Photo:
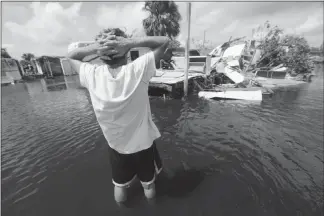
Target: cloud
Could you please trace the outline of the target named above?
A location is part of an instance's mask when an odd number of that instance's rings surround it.
[[[30,15],[30,11],[28,10],[26,10],[26,5],[29,3],[25,4],[27,3],[19,5],[12,4],[10,1],[10,4],[3,2],[2,5],[2,16],[4,20],[4,18],[7,20],[17,20],[17,14],[19,14],[19,17],[23,17],[24,18],[29,16]],[[3,23],[1,24],[4,24],[4,21],[2,21]]]
[[[316,29],[323,29],[323,13],[316,13],[309,15],[304,23],[303,23],[298,27],[296,29],[297,32],[304,33],[310,32]]]
[[[248,37],[252,35],[252,29],[268,20],[273,26],[277,25],[286,32],[300,33],[302,32],[311,45],[312,44],[316,43],[315,38],[323,38],[323,3],[315,2],[211,2],[207,5],[196,6],[201,3],[195,2],[195,6],[193,3],[192,11],[195,11],[192,15],[191,32],[192,37],[199,39],[203,39],[203,31],[206,30],[206,40],[211,40],[217,44],[226,41],[230,36],[237,37],[246,36]],[[184,21],[183,27],[181,33],[186,34],[186,25]],[[186,16],[185,9],[184,10],[184,16]]]
[[[134,29],[137,32],[142,32],[143,29],[142,24],[142,20],[146,18],[147,14],[142,10],[144,3],[142,2],[130,3],[118,5],[114,7],[109,7],[105,5],[100,5],[97,11],[96,24],[103,28],[120,28],[127,31],[127,33],[131,33]]]
[[[311,46],[318,46],[322,43],[323,39],[324,26],[323,25],[323,8],[319,7],[319,8],[312,10],[312,11],[305,9],[306,12],[305,16],[300,16],[298,20],[298,22],[296,22],[290,27],[286,29],[285,28],[285,33],[290,34],[296,34],[304,36],[308,41]]]
[[[12,44],[2,44],[2,48],[8,48],[6,49],[10,48],[9,49],[14,47],[16,45]]]
[[[236,20],[234,21],[222,30],[221,33],[233,33],[237,28],[240,21],[238,20]]]
[[[87,40],[93,40],[95,35],[103,28],[116,27],[125,28],[129,34],[134,30],[135,36],[145,36],[141,21],[149,15],[142,10],[144,2],[85,2],[81,3],[51,2],[40,3],[4,2],[3,7],[2,21],[4,25],[2,36],[3,43],[15,45],[8,47],[10,54],[14,56],[20,56],[24,52],[31,52],[37,55],[65,55],[68,44],[74,41]],[[216,45],[225,42],[231,37],[251,36],[252,29],[268,20],[273,25],[278,25],[287,33],[295,33],[304,35],[311,45],[318,46],[323,40],[323,2],[201,2],[192,2],[191,17],[191,38],[202,41],[206,29],[206,41],[211,41]],[[176,2],[182,17],[180,24],[181,30],[177,40],[184,43],[187,36],[186,7],[186,2]]]
[[[82,3],[75,3],[67,8],[63,8],[61,4],[59,3],[50,2],[45,4],[41,4],[40,2],[33,2],[30,6],[33,12],[33,16],[24,24],[19,24],[15,22],[9,21],[5,22],[5,27],[11,31],[13,35],[14,34],[22,36],[32,40],[38,43],[38,44],[51,43],[55,45],[65,43],[71,40],[71,35],[79,33],[83,30],[79,29],[75,26],[84,22],[85,18],[80,16],[79,14]]]
[[[196,13],[193,20],[193,25],[196,25],[204,28],[208,28],[213,25],[221,13],[222,11],[222,9],[214,9],[208,13],[202,14],[200,12],[199,16],[196,11]]]

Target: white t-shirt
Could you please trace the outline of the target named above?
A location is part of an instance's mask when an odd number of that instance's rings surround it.
[[[149,80],[156,74],[155,60],[153,52],[149,52],[130,63],[115,69],[108,68],[108,65],[95,65],[87,63],[82,63],[80,70],[80,81],[81,85],[88,89],[96,117],[106,139],[110,147],[123,154],[131,154],[151,147],[153,141],[161,136],[159,131],[152,119],[148,93]]]

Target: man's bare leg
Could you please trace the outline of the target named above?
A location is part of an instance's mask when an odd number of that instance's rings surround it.
[[[118,203],[122,203],[126,201],[127,199],[127,189],[126,187],[122,187],[114,186],[114,197],[116,202]]]
[[[144,191],[145,197],[148,199],[154,199],[156,195],[156,191],[155,184],[154,182],[147,185],[148,184],[142,184]]]

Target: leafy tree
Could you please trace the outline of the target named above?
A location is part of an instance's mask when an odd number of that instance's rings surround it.
[[[21,58],[24,60],[28,61],[29,62],[34,58],[35,58],[34,54],[30,53],[24,53]]]
[[[265,67],[267,66],[278,65],[282,62],[280,57],[284,55],[284,49],[280,44],[280,36],[281,36],[283,32],[284,31],[276,26],[271,28],[269,23],[267,21],[267,27],[270,29],[264,39],[260,41],[260,43],[257,47],[262,50],[262,54],[258,66]]]
[[[167,36],[171,38],[174,38],[179,35],[180,31],[180,26],[181,16],[178,10],[178,7],[175,2],[171,1],[145,1],[144,5],[143,10],[149,12],[149,16],[142,21],[143,26],[147,36]]]
[[[293,72],[297,74],[308,73],[312,71],[313,67],[313,62],[310,57],[310,53],[311,49],[307,41],[304,37],[293,35],[287,35],[283,38],[282,42],[284,46],[288,47],[288,53],[282,58],[285,65],[292,69]]]
[[[284,35],[282,30],[276,26],[272,28],[269,23],[269,31],[265,38],[262,40],[258,46],[258,48],[262,50],[262,54],[257,66],[262,67],[276,66],[282,64],[290,69],[290,73],[294,74],[309,73],[313,68],[313,64],[310,57],[310,53],[311,49],[306,39],[303,37],[295,35]]]

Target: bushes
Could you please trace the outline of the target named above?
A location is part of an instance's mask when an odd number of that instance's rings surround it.
[[[310,57],[310,53],[311,49],[308,43],[304,37],[296,35],[284,35],[282,30],[276,26],[271,28],[265,38],[259,44],[258,48],[262,50],[262,54],[257,66],[260,67],[273,67],[282,64],[289,68],[289,74],[297,74],[310,73],[314,67],[312,61]]]
[[[288,47],[288,50],[287,54],[283,57],[283,60],[284,64],[292,70],[292,74],[297,74],[310,73],[314,67],[313,62],[310,57],[310,52],[311,50],[309,45],[305,38],[299,36],[293,35],[285,35],[282,41],[284,45]]]
[[[11,56],[10,56],[5,48],[1,48],[1,58],[11,58]]]

